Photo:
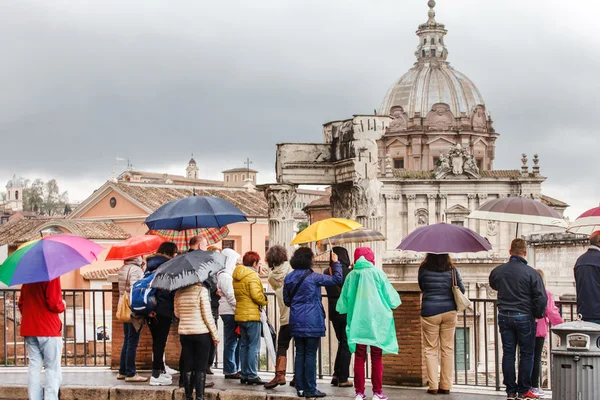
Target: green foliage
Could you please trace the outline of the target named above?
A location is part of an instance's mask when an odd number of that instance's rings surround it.
[[[302,222],[298,224],[298,233],[302,232],[305,229],[309,226],[307,222]]]

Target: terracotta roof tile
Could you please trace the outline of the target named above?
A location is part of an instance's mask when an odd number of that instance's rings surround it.
[[[8,222],[0,227],[0,245],[18,245],[28,241],[37,239],[41,237],[40,231],[48,227],[55,226],[72,234],[77,235],[92,240],[121,240],[129,238],[131,236],[119,226],[111,222],[78,220],[52,219],[25,219]]]
[[[91,268],[86,271],[81,273],[81,276],[86,280],[104,280],[110,275],[114,275],[118,273],[120,267],[112,267],[108,268],[104,267],[100,267],[96,268]]]
[[[304,209],[309,209],[315,207],[325,207],[330,205],[330,201],[331,195],[325,195],[320,198],[313,201],[307,205]]]
[[[521,177],[521,172],[518,170],[493,170],[489,171],[481,171],[481,177],[484,178],[517,178]]]
[[[263,193],[259,192],[251,192],[243,190],[208,189],[196,188],[194,192],[190,189],[186,188],[180,188],[176,186],[157,186],[141,184],[133,184],[119,183],[114,185],[122,192],[131,197],[151,210],[155,210],[167,202],[191,196],[195,193],[198,196],[213,196],[221,198],[228,201],[237,207],[249,217],[264,218],[268,216],[268,205]]]

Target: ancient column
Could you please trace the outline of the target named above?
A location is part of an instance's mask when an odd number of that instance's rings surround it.
[[[281,245],[287,248],[290,255],[293,253],[293,246],[290,244],[295,236],[294,203],[296,195],[296,190],[295,186],[286,184],[270,184],[265,187],[264,190],[268,204],[269,232],[269,245],[271,246],[276,244]]]
[[[469,213],[473,212],[476,208],[477,207],[476,203],[477,195],[475,194],[468,194],[468,205]],[[474,219],[470,218],[469,220],[468,218],[468,228],[472,230],[477,232],[477,221]]]
[[[485,203],[487,202],[488,194],[480,193],[479,195],[478,193],[479,202],[478,207],[479,207]],[[481,227],[487,222],[483,221],[477,221],[476,228],[477,228],[475,231],[480,234],[484,233],[481,231],[483,231]]]
[[[408,224],[408,234],[410,234],[416,227],[415,213],[416,211],[416,194],[408,194],[407,196],[406,194],[407,202]]]
[[[485,354],[487,350],[487,344],[485,340],[485,331],[487,328],[487,322],[484,317],[484,308],[487,307],[487,303],[482,302],[478,304],[478,307],[475,311],[475,315],[477,315],[477,321],[473,322],[478,324],[477,331],[479,337],[474,339],[478,341],[478,346],[479,352],[477,356],[476,362],[478,362],[478,370],[485,370]],[[487,283],[476,283],[477,291],[478,291],[477,296],[478,299],[487,299]],[[487,315],[489,318],[489,312]]]
[[[428,194],[428,209],[429,225],[432,225],[436,223],[436,210],[437,194]]]
[[[441,194],[439,195],[440,199],[440,212],[442,219],[443,222],[447,222],[448,223],[450,221],[447,221],[446,212],[448,207],[447,198],[447,194]]]

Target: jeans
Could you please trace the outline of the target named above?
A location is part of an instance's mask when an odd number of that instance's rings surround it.
[[[356,344],[356,348],[354,366],[355,380],[354,384],[356,393],[365,395],[365,366],[367,355],[367,345]],[[374,394],[382,394],[383,365],[382,360],[382,350],[379,348],[374,346],[370,346],[371,358],[371,366],[372,370],[371,379]]]
[[[296,352],[295,365],[296,389],[298,392],[303,391],[305,395],[312,394],[317,391],[316,379],[317,353],[320,342],[320,337],[294,337]]]
[[[331,314],[331,320],[338,343],[337,353],[335,359],[333,375],[336,377],[339,383],[344,383],[348,381],[351,358],[351,354],[348,346],[346,330],[347,322],[346,315],[341,315],[336,312],[335,314]]]
[[[226,375],[232,375],[238,373],[240,366],[240,352],[239,339],[235,331],[238,326],[234,319],[234,315],[220,315],[223,322],[223,338],[224,342],[223,349],[223,373]]]
[[[239,322],[241,336],[240,341],[240,359],[242,379],[254,379],[258,378],[258,368],[260,347],[261,335],[261,322],[257,321],[249,321],[247,322]]]
[[[63,342],[61,337],[25,337],[25,341],[29,355],[28,380],[28,394],[30,400],[58,400],[60,386],[62,381],[61,370],[61,358]],[[40,375],[43,367],[45,368],[45,390],[42,390]]]
[[[541,360],[545,341],[545,337],[536,337],[535,342],[535,346],[534,361],[532,373],[532,381],[531,385],[535,388],[541,388],[542,384],[542,380],[541,375],[542,371],[541,366]]]
[[[536,329],[536,322],[533,316],[521,313],[500,312],[498,318],[498,323],[502,340],[503,350],[502,367],[507,395],[526,394],[531,388],[531,380],[534,358],[534,352]],[[517,345],[519,349],[518,383],[515,371],[516,353]]]
[[[171,325],[172,319],[171,317],[157,314],[155,318],[149,318],[149,327],[152,337],[152,349],[153,353],[152,370],[152,376],[157,379],[164,370],[165,370],[163,358],[166,345]]]
[[[119,374],[123,375],[127,377],[132,377],[136,375],[136,354],[141,331],[136,331],[132,323],[123,323],[123,329],[124,339],[120,357],[120,363]]]
[[[424,344],[424,351],[429,385],[429,389],[434,390],[442,389],[448,391],[452,389],[452,380],[454,368],[454,349],[455,331],[457,319],[457,311],[450,311],[448,312],[439,314],[428,317],[421,317],[421,322]]]

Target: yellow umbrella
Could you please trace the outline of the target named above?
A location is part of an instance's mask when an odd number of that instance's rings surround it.
[[[352,220],[337,218],[331,218],[313,223],[297,235],[292,242],[291,245],[320,241],[344,233],[349,232],[362,227],[362,225]]]

